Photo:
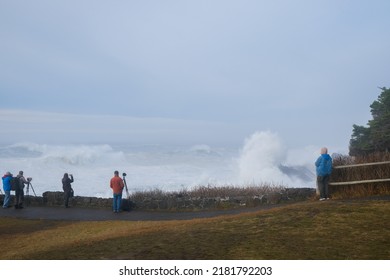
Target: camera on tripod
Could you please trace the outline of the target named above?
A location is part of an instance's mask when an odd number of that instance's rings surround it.
[[[125,173],[122,174],[123,178],[124,177],[128,175]]]
[[[29,182],[33,181],[32,180],[32,177],[28,177],[27,180]]]

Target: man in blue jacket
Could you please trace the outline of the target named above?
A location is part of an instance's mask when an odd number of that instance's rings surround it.
[[[3,188],[5,195],[3,204],[3,208],[5,209],[10,207],[10,201],[11,183],[12,175],[10,172],[6,172],[6,173],[2,178],[3,184]]]
[[[319,158],[317,159],[315,163],[317,176],[317,183],[320,193],[320,199],[318,200],[322,201],[326,199],[329,199],[329,195],[328,186],[330,175],[332,171],[332,158],[329,156],[327,148],[326,149],[325,147],[321,149],[321,154]]]

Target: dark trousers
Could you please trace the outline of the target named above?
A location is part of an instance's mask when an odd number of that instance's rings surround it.
[[[326,176],[317,176],[317,183],[319,190],[320,194],[320,198],[329,198],[329,192],[328,188],[329,180],[330,176],[328,175],[324,175]]]
[[[64,206],[66,207],[70,206],[67,204],[69,203],[69,199],[71,196],[71,191],[69,190],[70,191],[65,191],[64,194]]]
[[[24,197],[24,189],[16,189],[15,192],[15,207],[17,208],[21,208],[23,207]]]

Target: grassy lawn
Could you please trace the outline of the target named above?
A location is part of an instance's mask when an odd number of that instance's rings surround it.
[[[390,259],[390,201],[344,201],[333,200],[324,202],[305,202],[257,212],[232,216],[184,221],[144,222],[115,221],[93,222],[78,222],[35,220],[26,220],[10,218],[0,218],[0,246],[2,250],[0,258],[5,259],[211,259]]]

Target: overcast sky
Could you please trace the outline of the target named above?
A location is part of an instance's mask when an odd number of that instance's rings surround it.
[[[31,141],[74,141],[78,132],[83,141],[106,141],[110,138],[118,138],[126,130],[124,140],[155,142],[186,141],[209,143],[228,141],[239,142],[256,131],[271,131],[278,134],[288,146],[325,145],[347,149],[353,124],[365,125],[371,117],[369,106],[380,94],[379,86],[390,86],[390,0],[355,1],[331,0],[324,1],[230,0],[176,0],[102,1],[0,0],[0,129],[13,131],[12,135],[1,135],[2,141],[21,141],[27,130]]]

